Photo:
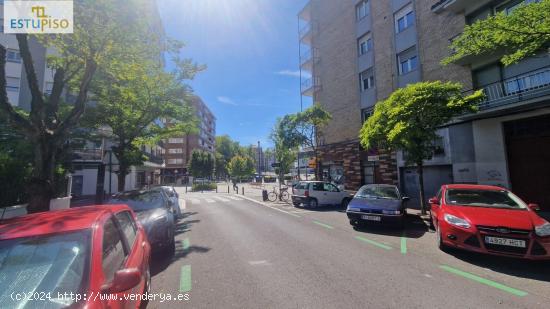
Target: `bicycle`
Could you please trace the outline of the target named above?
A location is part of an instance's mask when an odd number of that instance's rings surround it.
[[[272,202],[275,202],[278,198],[280,201],[289,202],[290,200],[290,194],[288,191],[289,188],[287,187],[281,188],[279,193],[277,193],[277,191],[275,187],[274,187],[272,192],[269,192],[268,195],[268,200]]]

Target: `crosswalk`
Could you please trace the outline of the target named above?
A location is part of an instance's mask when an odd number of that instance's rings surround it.
[[[243,201],[243,199],[235,196],[228,196],[230,195],[222,197],[223,196],[211,196],[198,198],[196,197],[188,198],[184,198],[186,202],[186,203],[191,204],[197,205],[206,204],[211,204],[221,202],[226,203],[232,201]]]

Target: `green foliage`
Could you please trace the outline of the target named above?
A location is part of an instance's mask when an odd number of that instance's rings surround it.
[[[227,167],[229,172],[231,176],[238,179],[248,177],[254,174],[255,168],[254,162],[250,157],[246,156],[241,156],[237,155],[231,159]]]
[[[292,125],[288,122],[291,117],[287,116],[277,120],[277,122],[271,133],[270,138],[275,146],[274,151],[274,155],[276,162],[280,163],[280,167],[277,169],[277,173],[281,172],[284,174],[289,173],[297,157],[297,152],[301,139],[295,136],[296,132],[292,130]]]
[[[194,183],[192,186],[192,191],[196,192],[199,191],[211,191],[216,189],[217,188],[217,184],[215,183]]]
[[[412,84],[397,90],[387,99],[377,104],[374,113],[364,124],[360,132],[360,142],[367,149],[381,146],[390,149],[399,149],[405,151],[408,163],[421,164],[423,160],[431,158],[434,141],[439,138],[436,131],[454,117],[467,112],[475,112],[478,104],[485,98],[480,90],[469,96],[463,96],[461,84],[456,83],[435,81]]]
[[[281,160],[283,171],[290,169],[291,165],[287,164],[290,160],[295,161],[297,148],[301,146],[307,147],[312,149],[317,159],[318,155],[318,150],[321,140],[322,128],[328,124],[332,118],[331,114],[325,110],[319,104],[315,104],[300,113],[287,115],[278,120],[271,135],[271,139],[274,141],[277,160]],[[317,169],[317,173],[320,174],[320,169]]]
[[[449,64],[467,56],[475,56],[490,53],[503,54],[501,60],[503,64],[508,65],[515,63],[526,57],[536,55],[542,48],[548,48],[550,41],[550,0],[542,0],[539,2],[532,2],[528,4],[522,4],[508,15],[504,10],[485,19],[479,20],[471,25],[466,26],[462,34],[454,39],[450,47],[455,52],[451,56],[443,60],[443,64]]]
[[[227,167],[231,158],[239,154],[240,146],[238,142],[234,141],[227,135],[216,136],[215,171],[217,177],[226,177],[229,173]]]
[[[214,156],[210,153],[205,151],[199,150],[194,150],[191,155],[191,158],[188,165],[188,170],[191,175],[196,178],[211,178],[214,171]]]

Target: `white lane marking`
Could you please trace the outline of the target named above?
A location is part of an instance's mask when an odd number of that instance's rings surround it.
[[[207,203],[215,203],[215,200],[206,198],[207,199],[205,199]]]
[[[249,264],[253,266],[267,265],[266,266],[271,265],[271,263],[270,263],[266,260],[260,260],[258,261],[249,261]]]
[[[242,201],[242,199],[234,196],[226,196],[229,198],[233,200],[240,201]]]
[[[219,197],[213,197],[216,199],[223,202],[229,202],[230,200],[225,198]]]
[[[280,212],[285,213],[294,217],[300,218],[302,216],[299,216],[293,213],[274,207],[271,206],[262,202],[257,201],[251,198],[245,196],[241,196],[241,198],[242,198],[255,203],[263,206]]]
[[[192,199],[190,200],[192,204],[200,204],[200,200],[198,199]]]

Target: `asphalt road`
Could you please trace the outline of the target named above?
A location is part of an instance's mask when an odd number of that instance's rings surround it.
[[[419,218],[410,217],[405,232],[389,228],[379,228],[357,231],[350,226],[344,213],[336,209],[313,211],[298,209],[288,206],[256,202],[225,193],[190,193],[180,195],[184,216],[178,224],[176,253],[174,257],[155,255],[152,267],[152,293],[158,293],[158,299],[150,301],[148,308],[475,308],[547,308],[550,301],[550,263],[537,263],[457,252],[445,253],[436,248],[435,237]],[[172,299],[179,296],[181,300],[161,301],[168,293]]]

